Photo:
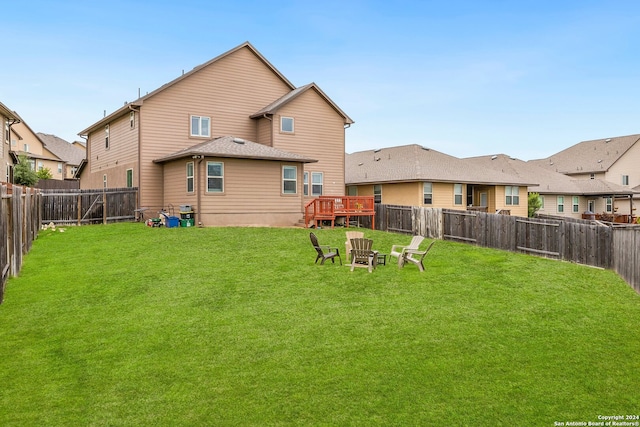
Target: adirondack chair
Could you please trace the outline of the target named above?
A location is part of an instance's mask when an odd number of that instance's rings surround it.
[[[350,260],[352,246],[351,248],[351,239],[358,238],[364,238],[364,232],[354,231],[347,231],[346,235],[345,247],[346,253]]]
[[[373,240],[364,238],[355,238],[351,240],[351,272],[357,267],[361,267],[368,268],[370,274],[376,266],[377,260],[377,251],[373,251],[372,248]]]
[[[426,250],[422,251],[416,250],[411,249],[404,251],[403,256],[400,257],[399,263],[399,267],[403,267],[407,261],[408,262],[415,264],[419,269],[421,273],[425,270],[423,260],[429,252],[435,243],[434,239],[429,245]]]
[[[335,263],[335,257],[338,257],[341,266],[342,263],[338,248],[332,248],[327,245],[319,245],[317,237],[312,231],[310,237],[311,242],[314,248],[317,252],[315,263],[319,260],[321,260],[321,265],[323,265],[327,259],[331,259],[332,263]]]
[[[408,250],[418,250],[420,245],[425,238],[422,236],[413,236],[413,237],[409,245],[393,245],[390,252],[389,256],[398,258],[398,264],[401,268],[401,264],[404,254],[404,252]]]

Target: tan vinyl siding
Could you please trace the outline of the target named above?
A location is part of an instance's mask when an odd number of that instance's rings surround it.
[[[274,142],[273,147],[298,154],[318,160],[318,162],[307,164],[304,169],[309,172],[324,172],[324,195],[344,195],[345,188],[344,177],[344,163],[345,141],[344,118],[335,111],[315,90],[308,90],[279,110],[274,116],[273,124]],[[294,133],[280,133],[280,120],[282,116],[294,118]]]
[[[256,142],[269,146],[273,146],[272,127],[272,118],[265,118],[258,119],[256,120],[257,134],[257,138]]]

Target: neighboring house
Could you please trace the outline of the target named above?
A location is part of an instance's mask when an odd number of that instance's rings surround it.
[[[373,195],[377,203],[456,209],[484,210],[490,213],[506,211],[515,216],[528,216],[527,187],[537,184],[535,180],[522,178],[491,169],[476,166],[461,159],[417,145],[401,146],[353,153],[346,156],[346,182],[348,195],[369,196]]]
[[[29,160],[33,170],[38,171],[45,169],[49,169],[53,179],[59,180],[63,179],[64,169],[64,161],[48,150],[44,142],[28,125],[23,119],[11,126],[10,131],[10,149],[13,165],[17,164],[21,155],[26,156]]]
[[[11,129],[15,124],[20,122],[19,116],[14,112],[10,110],[4,104],[0,103],[0,117],[3,125],[2,134],[0,138],[0,182],[12,182],[12,176],[13,161],[10,154],[11,146],[10,147],[11,137]]]
[[[595,180],[600,179],[628,190],[628,194],[634,193],[634,204],[638,203],[640,199],[640,171],[638,164],[640,160],[640,135],[629,135],[581,142],[544,159],[530,160],[529,163],[569,176],[577,180]],[[618,213],[626,215],[631,214],[635,216],[632,205],[624,197],[620,200],[614,199],[615,206],[611,208]],[[597,212],[603,211],[598,208]]]
[[[539,213],[543,214],[576,218],[590,218],[590,213],[607,214],[613,214],[615,207],[619,206],[628,210],[631,197],[634,192],[630,189],[599,178],[589,179],[575,179],[570,176],[559,173],[540,166],[532,162],[526,162],[502,154],[500,155],[475,157],[462,159],[466,162],[478,167],[496,170],[519,177],[524,180],[537,182],[538,185],[528,187],[528,193],[539,193],[542,200],[542,206]]]
[[[292,225],[302,218],[305,203],[320,195],[344,195],[344,169],[345,129],[354,122],[314,83],[297,88],[288,80],[249,43],[243,44],[186,73],[156,90],[126,105],[79,133],[88,140],[86,162],[80,166],[81,188],[90,188],[135,186],[139,188],[139,205],[152,211],[186,205],[195,208],[197,222],[206,225]],[[221,145],[239,150],[231,158]],[[265,152],[257,149],[253,142],[277,151]],[[243,144],[230,145],[234,139],[247,141]],[[184,154],[201,150],[190,158]],[[273,176],[274,167],[281,172]]]
[[[63,169],[61,172],[61,179],[73,179],[76,171],[84,159],[86,154],[85,150],[54,135],[42,133],[37,133],[37,136],[44,142],[46,149],[58,157],[64,162]]]

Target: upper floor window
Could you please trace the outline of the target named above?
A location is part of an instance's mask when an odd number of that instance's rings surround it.
[[[297,194],[297,166],[283,166],[282,174],[283,182],[283,194]]]
[[[622,175],[622,185],[626,185],[625,186],[629,185],[629,176],[627,175]]]
[[[573,196],[572,199],[572,212],[574,213],[578,213],[579,211],[579,197],[577,196]]]
[[[188,193],[193,193],[194,191],[194,163],[189,161],[186,165],[186,189]]]
[[[377,203],[378,204],[382,202],[382,187],[380,184],[376,184],[373,186],[374,202],[375,203]]]
[[[519,187],[517,186],[506,186],[505,189],[505,204],[508,205],[519,205]]]
[[[130,124],[130,128],[133,129],[135,128],[135,112],[133,111],[131,111],[129,116]]]
[[[312,179],[312,196],[321,196],[323,193],[323,173],[321,172],[313,172],[311,177]]]
[[[220,162],[207,162],[207,192],[216,192],[220,193],[224,191],[224,163]]]
[[[201,116],[191,116],[191,129],[190,134],[191,136],[206,137],[210,137],[210,118]]]
[[[428,182],[424,182],[426,183],[423,183],[423,204],[427,204],[428,205],[433,204],[433,198],[432,183]]]
[[[30,150],[29,144],[25,144],[27,143],[23,144],[23,151],[25,152],[29,152]]]
[[[109,139],[110,129],[109,125],[106,125],[105,128],[105,149],[107,149],[110,147],[110,143]]]
[[[281,126],[280,131],[284,133],[293,133],[294,131],[294,118],[290,117],[281,117]]]
[[[454,184],[454,204],[457,205],[462,205],[463,203],[463,185],[461,184]]]

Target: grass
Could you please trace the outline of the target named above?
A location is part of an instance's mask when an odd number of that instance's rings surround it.
[[[420,274],[415,266],[380,266],[374,273],[330,264],[316,265],[307,230],[256,228],[156,229],[137,224],[118,224],[42,232],[25,261],[21,276],[10,279],[0,314],[0,426],[63,425],[368,425],[546,425],[569,421],[597,421],[597,415],[636,414],[640,411],[637,377],[640,366],[640,297],[613,272],[446,241],[438,242],[425,260],[427,271]],[[388,252],[392,244],[408,243],[411,237],[367,230],[377,249]],[[344,248],[344,229],[316,230],[320,243]]]

